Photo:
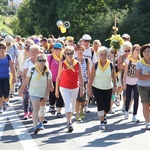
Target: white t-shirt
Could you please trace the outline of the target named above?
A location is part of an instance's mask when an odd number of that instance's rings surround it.
[[[137,63],[133,62],[132,61],[130,66],[127,67],[131,67],[127,69],[129,70],[128,71],[126,79],[126,84],[131,85],[136,85],[138,81],[138,78],[136,76],[136,67]],[[126,64],[129,65],[129,59],[127,58],[126,57],[125,62]]]
[[[18,66],[20,71],[23,71],[23,67],[25,60],[25,54],[24,50],[19,50],[18,53]]]
[[[49,72],[48,77],[47,77],[46,73],[44,77],[43,75],[39,78],[41,79],[37,79],[37,77],[39,73],[35,70],[32,75],[32,78],[31,75],[31,69],[28,69],[27,76],[30,77],[31,77],[30,83],[29,86],[29,92],[31,96],[35,96],[43,98],[45,96],[47,85],[47,79],[52,79],[52,75],[50,69]]]
[[[23,69],[29,69],[35,66],[36,65],[31,62],[31,58],[27,58],[29,59],[26,59],[24,65],[23,64]]]
[[[92,50],[90,46],[89,48],[84,50],[83,55],[84,57],[89,59],[90,63],[90,69],[93,67],[91,66],[97,62],[97,57],[95,51],[94,52],[92,57]]]

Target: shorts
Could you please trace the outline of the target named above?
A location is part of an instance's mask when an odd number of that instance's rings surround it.
[[[36,100],[43,100],[43,97],[34,96],[30,95],[30,97],[31,101]]]
[[[9,97],[10,85],[9,78],[0,78],[0,97],[4,97],[5,99]]]
[[[147,87],[137,86],[138,91],[141,98],[141,103],[150,103],[150,87]]]
[[[86,92],[87,82],[84,82],[84,86],[85,90],[84,94],[81,98],[80,95],[80,87],[79,90],[77,98],[77,101],[81,102],[85,102],[86,100]]]

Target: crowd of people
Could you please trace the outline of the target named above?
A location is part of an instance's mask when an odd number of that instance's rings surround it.
[[[64,117],[62,110],[63,106],[65,109],[65,116],[66,116],[68,132],[72,132],[74,129],[72,119],[74,112],[76,116],[76,121],[81,122],[84,118],[86,113],[90,113],[90,110],[88,106],[90,99],[96,103],[98,116],[100,121],[99,129],[103,130],[107,129],[107,114],[114,114],[113,103],[120,107],[120,103],[122,100],[122,110],[124,113],[124,119],[128,119],[130,114],[132,114],[132,121],[136,123],[140,122],[137,116],[139,101],[140,96],[143,109],[143,114],[146,124],[145,129],[150,131],[150,43],[142,45],[136,44],[132,45],[129,34],[123,34],[122,36],[124,43],[116,54],[112,47],[108,48],[102,45],[102,43],[97,39],[91,44],[92,39],[90,35],[85,34],[75,44],[74,37],[71,36],[55,38],[52,34],[50,38],[45,38],[40,35],[23,38],[19,35],[14,38],[9,35],[0,41],[0,113],[3,113],[9,106],[9,98],[14,97],[16,83],[19,83],[18,93],[22,98],[22,107],[24,111],[23,119],[33,118],[33,131],[36,135],[40,130],[44,130],[44,123],[47,123],[46,117],[46,104],[49,103],[49,112],[59,118]]]

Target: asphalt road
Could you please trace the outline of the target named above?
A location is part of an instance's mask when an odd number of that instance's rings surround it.
[[[121,110],[122,106],[116,107],[114,104],[115,114],[111,114],[107,115],[108,123],[105,131],[99,130],[99,126],[100,122],[98,119],[96,109],[96,105],[91,104],[89,105],[91,113],[85,114],[85,119],[81,122],[76,122],[74,114],[73,120],[73,124],[74,130],[72,133],[67,133],[65,114],[63,118],[57,118],[49,113],[46,114],[46,118],[48,119],[48,123],[44,125],[46,130],[41,131],[36,135],[33,134],[33,128],[32,119],[23,120],[23,111],[21,107],[22,102],[21,98],[16,95],[15,97],[10,99],[11,106],[2,114],[0,114],[0,150],[61,150],[97,150],[95,149],[102,150],[146,150],[150,150],[150,131],[145,131],[145,124],[144,119],[142,114],[142,110],[141,103],[139,104],[138,117],[140,119],[140,123],[135,123],[131,122],[132,114],[130,114],[129,119],[125,121],[123,112]],[[62,111],[64,115],[64,108]],[[47,108],[48,111],[48,105]]]

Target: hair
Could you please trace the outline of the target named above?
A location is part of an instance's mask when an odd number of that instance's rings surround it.
[[[34,44],[30,46],[30,50],[35,49],[37,49],[40,53],[40,46],[36,44]]]
[[[145,57],[143,55],[143,53],[147,48],[150,48],[150,43],[146,44],[145,44],[140,48],[140,52],[141,58]]]
[[[38,54],[36,58],[36,61],[38,61],[39,57],[43,57],[46,61],[42,74],[43,76],[45,71],[48,67],[48,64],[46,55],[44,54]]]
[[[6,49],[6,45],[2,42],[0,42],[0,46],[4,46]]]
[[[107,47],[103,46],[102,46],[98,48],[97,54],[99,57],[102,52],[106,52],[108,56],[109,52],[109,49]]]
[[[44,42],[48,42],[47,38],[44,38],[40,41]]]
[[[64,50],[64,54],[68,51],[72,51],[74,54],[74,48],[71,46],[66,46]]]
[[[28,40],[25,40],[25,46],[28,42],[31,46],[32,45],[34,44],[34,41],[30,39],[26,39]]]
[[[80,43],[79,45],[79,42],[76,46],[76,49],[74,50],[77,50],[81,48],[83,49],[83,52],[85,50],[84,45]]]
[[[101,46],[101,44],[100,40],[94,40],[93,43],[93,45],[96,45]]]
[[[131,50],[132,46],[131,42],[127,41],[125,41],[123,45],[123,50],[128,49],[126,48],[130,48]]]

